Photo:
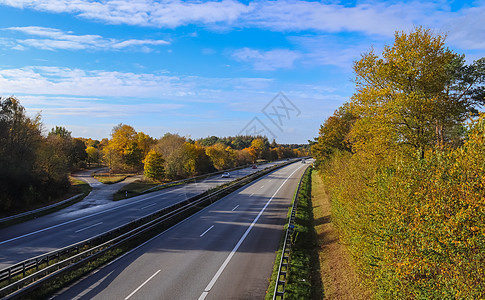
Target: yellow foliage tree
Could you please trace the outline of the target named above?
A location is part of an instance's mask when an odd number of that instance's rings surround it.
[[[435,132],[436,124],[440,122],[446,114],[452,115],[460,103],[454,103],[444,94],[447,84],[450,80],[448,69],[451,64],[458,56],[443,45],[446,38],[442,35],[434,35],[431,31],[420,28],[416,29],[410,33],[396,32],[394,45],[385,47],[381,58],[372,51],[363,55],[361,59],[354,64],[357,92],[352,96],[351,111],[360,118],[355,124],[350,134],[353,143],[353,147],[357,150],[366,150],[371,153],[381,155],[392,152],[397,147],[405,146],[419,153],[419,157],[424,157],[425,150],[435,143]]]

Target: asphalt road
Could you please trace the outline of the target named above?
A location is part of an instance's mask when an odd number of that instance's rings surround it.
[[[37,256],[72,244],[105,232],[139,218],[150,214],[157,210],[167,207],[201,193],[210,188],[249,174],[274,164],[274,163],[259,166],[256,170],[249,168],[231,172],[231,178],[223,178],[219,175],[208,178],[199,182],[182,185],[128,199],[115,202],[108,199],[98,199],[94,201],[88,196],[82,201],[54,213],[0,230],[0,269],[29,258]]]
[[[307,164],[295,163],[265,176],[229,195],[161,234],[101,269],[55,295],[53,299],[229,299],[263,299],[272,271],[273,264],[293,194]]]

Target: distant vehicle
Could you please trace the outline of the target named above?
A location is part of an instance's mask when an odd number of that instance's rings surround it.
[[[254,164],[253,163],[252,169],[257,169],[257,166]]]
[[[302,164],[305,164],[306,162],[305,158],[304,160],[303,158],[301,161]]]
[[[223,173],[222,173],[221,177],[224,178],[229,178],[231,176],[229,172],[225,172]]]

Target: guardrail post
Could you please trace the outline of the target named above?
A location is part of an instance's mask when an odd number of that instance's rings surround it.
[[[26,273],[25,266],[25,262],[22,263],[22,269],[23,275],[25,278]]]

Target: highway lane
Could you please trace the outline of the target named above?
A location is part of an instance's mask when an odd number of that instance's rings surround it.
[[[0,230],[0,269],[28,258],[46,253],[86,239],[98,234],[102,233],[163,208],[185,200],[210,188],[249,174],[275,163],[270,163],[259,167],[255,170],[248,168],[232,172],[232,178],[221,178],[219,174],[198,182],[187,184],[166,189],[156,192],[115,202],[109,201],[101,205],[88,206],[82,201],[57,212]]]
[[[175,226],[107,266],[55,295],[54,299],[219,299],[262,299],[265,294],[279,242],[292,197],[306,164],[295,163],[269,174],[229,195]]]

